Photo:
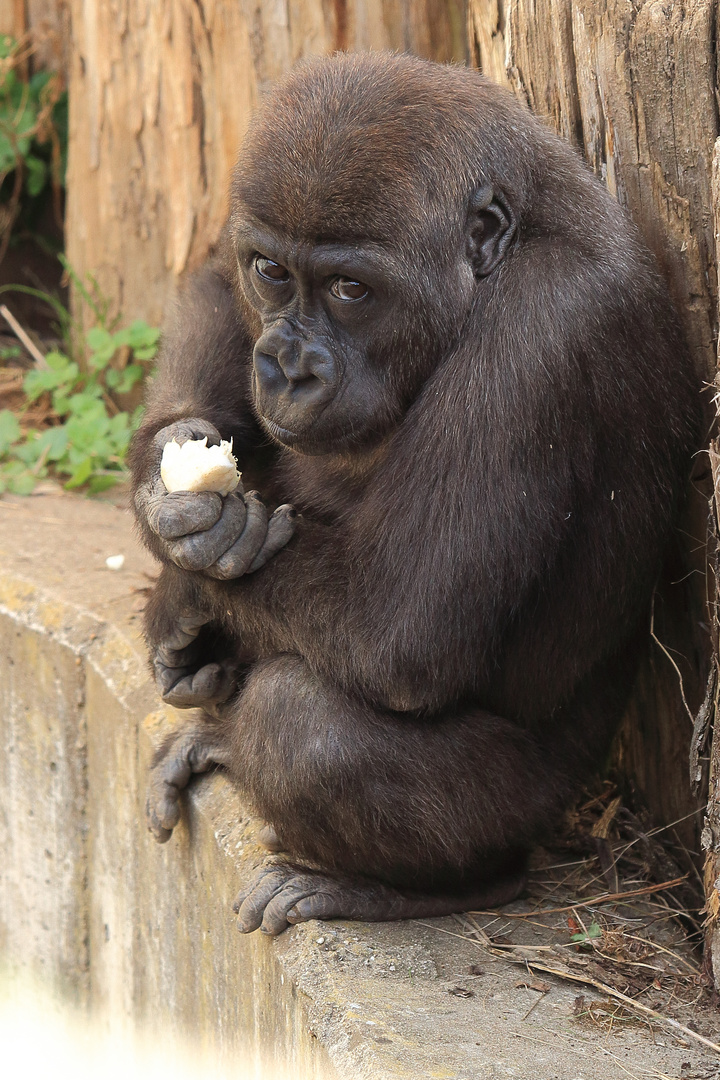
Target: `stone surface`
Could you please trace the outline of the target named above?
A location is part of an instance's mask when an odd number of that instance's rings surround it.
[[[525,970],[487,953],[451,919],[397,924],[309,923],[272,940],[237,934],[229,904],[262,857],[254,838],[258,828],[221,772],[198,779],[185,803],[183,819],[168,845],[156,846],[142,823],[143,780],[152,748],[182,715],[158,708],[147,674],[138,630],[139,610],[153,565],[136,544],[128,515],[115,506],[69,496],[0,500],[0,779],[0,841],[4,855],[0,880],[0,940],[5,968],[24,974],[93,1014],[95,1030],[126,1040],[137,1035],[156,1045],[189,1046],[207,1063],[196,1075],[401,1080],[500,1080],[536,1076],[544,1080],[615,1080],[621,1076],[712,1077],[718,1061],[657,1028],[628,1024],[608,1035],[572,1013],[578,989],[545,976],[551,989],[543,995],[516,984]],[[124,569],[113,572],[104,567],[107,555],[125,554]],[[529,944],[543,944],[540,929],[522,924]]]

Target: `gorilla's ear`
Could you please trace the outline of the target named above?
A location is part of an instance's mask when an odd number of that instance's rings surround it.
[[[491,273],[507,252],[515,234],[516,224],[513,212],[501,197],[495,194],[490,186],[483,186],[475,191],[470,198],[467,235],[467,252],[476,277],[484,277]]]

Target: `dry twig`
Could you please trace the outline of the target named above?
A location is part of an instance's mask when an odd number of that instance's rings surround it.
[[[508,955],[508,960],[526,965],[531,969],[554,975],[559,978],[588,985],[623,1003],[627,1007],[638,1011],[644,1015],[653,1017],[657,1022],[682,1032],[685,1037],[699,1042],[720,1055],[720,1046],[677,1021],[664,1015],[589,975],[582,975],[560,969],[523,957],[514,958]]]
[[[628,898],[646,895],[675,887],[687,879],[688,873],[675,879],[658,884],[649,885],[638,889],[615,893],[605,893],[585,901],[578,901],[573,904],[561,907],[536,909],[527,913],[516,913],[504,912],[503,916],[507,918],[525,919],[529,915],[535,916],[539,915],[572,912],[579,907],[588,907],[610,902],[622,902]],[[496,914],[496,911],[484,910],[471,912],[484,915]]]
[[[32,340],[24,329],[11,312],[6,305],[0,305],[0,312],[15,334],[33,358],[36,364],[39,369],[48,370],[48,365],[45,357]]]

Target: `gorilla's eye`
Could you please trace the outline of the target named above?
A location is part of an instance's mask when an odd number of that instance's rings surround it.
[[[283,283],[288,281],[290,276],[288,270],[283,266],[266,257],[260,256],[256,256],[254,262],[255,269],[259,276],[270,281]]]
[[[336,297],[345,301],[355,301],[363,299],[368,293],[368,288],[360,282],[346,277],[339,277],[333,283],[330,288],[330,292]]]

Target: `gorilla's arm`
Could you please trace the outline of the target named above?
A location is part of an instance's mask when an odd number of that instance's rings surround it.
[[[246,458],[266,441],[252,412],[250,387],[252,342],[241,317],[232,284],[232,250],[226,231],[213,258],[188,281],[176,300],[175,308],[164,331],[157,375],[150,390],[145,418],[132,443],[128,459],[133,478],[133,495],[144,540],[150,549],[163,561],[174,558],[165,541],[210,528],[220,517],[223,507],[218,496],[203,492],[190,501],[172,497],[163,507],[164,524],[159,528],[160,505],[157,496],[166,492],[159,480],[159,465],[164,443],[174,437],[182,440],[208,436],[211,443],[219,440],[218,430],[224,439],[232,439],[234,451],[244,470]]]

